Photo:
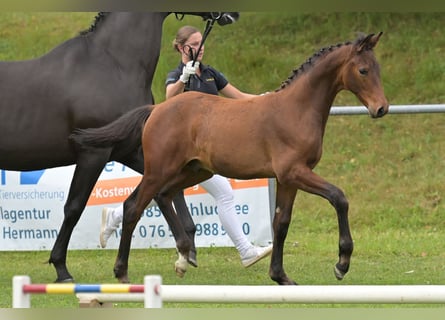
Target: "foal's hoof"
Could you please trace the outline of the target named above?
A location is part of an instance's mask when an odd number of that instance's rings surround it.
[[[343,280],[343,279],[346,274],[348,270],[348,266],[346,269],[341,266],[342,265],[337,264],[334,268],[334,273],[337,280]]]
[[[175,263],[175,271],[178,277],[183,278],[186,272],[186,269],[182,268],[177,265],[177,263]]]
[[[189,264],[196,268],[197,267],[198,267],[197,259],[196,255],[196,251],[192,251],[192,249],[189,253],[188,260],[187,260]]]
[[[187,264],[189,263],[187,262],[188,261],[181,256],[180,257],[175,263],[175,271],[178,277],[182,278],[185,274],[187,269]]]

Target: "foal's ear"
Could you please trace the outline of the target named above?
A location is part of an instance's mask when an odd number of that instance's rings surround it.
[[[381,32],[376,35],[374,34],[370,34],[363,39],[363,40],[359,42],[357,49],[357,52],[360,53],[363,51],[368,50],[370,50],[374,48],[383,32]]]

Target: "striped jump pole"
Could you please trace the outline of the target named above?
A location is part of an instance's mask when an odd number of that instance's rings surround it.
[[[31,284],[31,280],[29,276],[13,276],[13,308],[31,308],[31,295],[34,294],[91,294],[95,293],[100,294],[124,294],[128,295],[145,292],[144,297],[144,307],[149,308],[162,308],[162,302],[160,294],[161,283],[162,281],[160,276],[145,276],[143,285],[125,284],[75,284],[71,283],[67,284]]]

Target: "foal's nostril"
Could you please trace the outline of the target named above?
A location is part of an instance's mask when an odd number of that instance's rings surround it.
[[[381,117],[385,115],[386,111],[385,113],[385,109],[383,106],[379,108],[377,112],[377,117]]]

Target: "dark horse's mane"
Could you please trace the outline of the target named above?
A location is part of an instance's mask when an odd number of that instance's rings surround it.
[[[99,12],[95,17],[94,21],[89,28],[89,29],[81,31],[79,34],[82,36],[83,36],[87,35],[95,30],[96,30],[98,24],[103,20],[104,20],[109,13],[110,12]]]
[[[329,53],[336,49],[346,45],[356,44],[361,42],[365,38],[365,34],[360,34],[358,38],[354,42],[348,41],[343,43],[339,43],[335,45],[328,46],[321,49],[315,53],[309,58],[298,68],[293,70],[291,75],[286,80],[282,82],[281,86],[274,91],[279,91],[287,87],[290,83],[312,67],[317,60],[325,56]]]

